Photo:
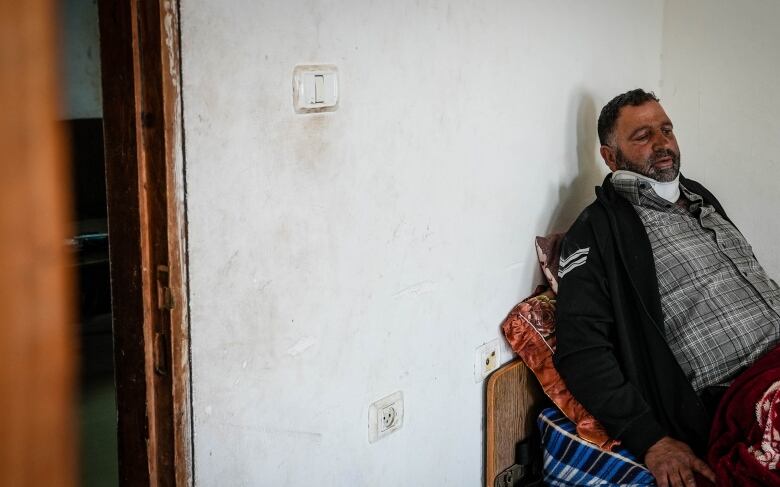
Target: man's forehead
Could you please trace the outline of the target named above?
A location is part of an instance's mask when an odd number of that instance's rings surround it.
[[[628,105],[621,107],[617,122],[617,129],[622,132],[627,131],[632,131],[641,126],[653,126],[666,124],[671,122],[665,111],[659,103],[655,101],[649,101],[636,106]]]

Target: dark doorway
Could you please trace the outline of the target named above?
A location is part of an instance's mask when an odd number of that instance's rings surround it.
[[[113,339],[109,263],[109,249],[103,131],[98,10],[96,0],[62,0],[59,4],[60,12],[61,100],[60,115],[70,151],[71,171],[71,193],[73,197],[71,248],[73,257],[73,274],[76,280],[75,297],[77,314],[78,392],[79,473],[81,487],[109,487],[118,485],[117,420],[114,373]]]
[[[117,413],[115,393],[112,321],[110,285],[108,235],[103,147],[102,118],[72,119],[65,123],[70,140],[75,206],[74,236],[72,242],[77,283],[79,374],[79,416],[81,486],[86,487],[108,487],[118,485],[117,428]]]

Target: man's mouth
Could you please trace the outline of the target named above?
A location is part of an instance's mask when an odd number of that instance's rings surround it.
[[[653,165],[657,168],[660,169],[667,169],[672,167],[674,162],[673,158],[669,156],[665,156],[665,157],[658,158]]]

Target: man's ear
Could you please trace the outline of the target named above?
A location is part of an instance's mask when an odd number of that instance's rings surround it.
[[[609,168],[613,172],[617,170],[616,157],[615,150],[607,145],[602,145],[600,148],[600,153],[605,163]]]

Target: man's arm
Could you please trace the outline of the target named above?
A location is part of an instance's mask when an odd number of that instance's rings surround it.
[[[554,357],[556,367],[574,396],[605,428],[607,432],[641,459],[649,447],[668,434],[659,423],[639,391],[624,377],[616,357],[613,308],[603,263],[590,225],[579,220],[567,234],[562,245],[559,287],[557,302],[557,350]]]
[[[614,313],[602,259],[590,226],[578,221],[562,243],[559,288],[557,303],[557,349],[554,358],[556,367],[574,396],[605,428],[611,436],[620,440],[623,445],[645,462],[660,487],[695,487],[694,471],[714,482],[715,476],[711,469],[693,453],[689,446],[668,436],[666,430],[657,421],[641,394],[624,376],[615,355]]]

